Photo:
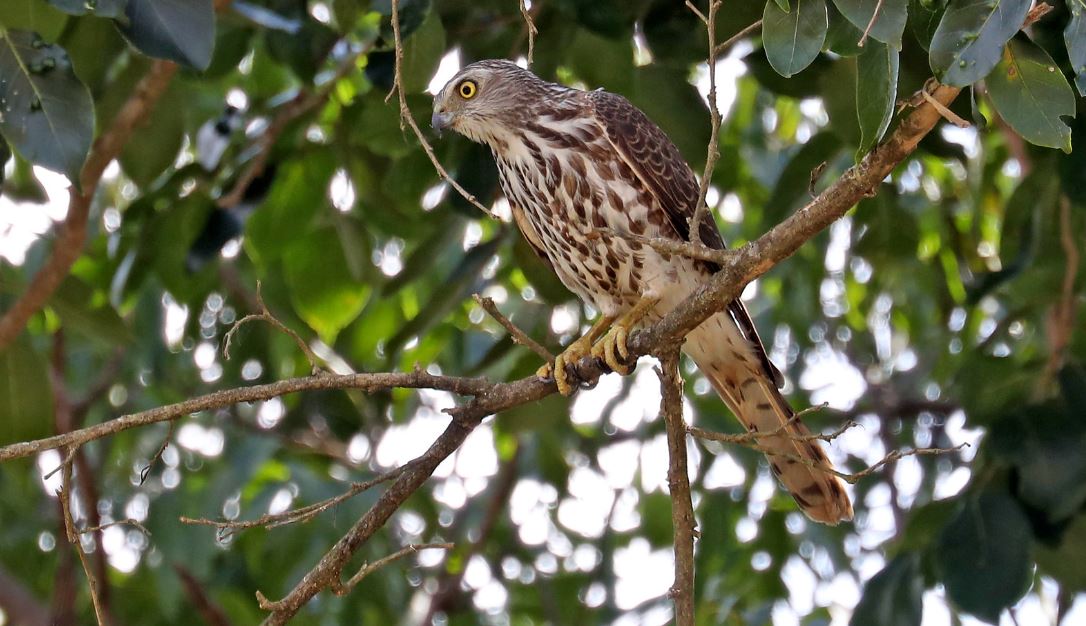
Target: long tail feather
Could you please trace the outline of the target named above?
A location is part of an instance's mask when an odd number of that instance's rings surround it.
[[[688,336],[684,349],[694,360],[722,399],[750,432],[767,432],[782,431],[780,435],[762,437],[757,442],[765,449],[772,471],[810,519],[832,525],[853,518],[852,505],[840,479],[827,470],[833,467],[817,440],[806,438],[812,433],[800,420],[791,421],[795,413],[769,379],[747,341],[737,331],[729,318],[717,313]]]

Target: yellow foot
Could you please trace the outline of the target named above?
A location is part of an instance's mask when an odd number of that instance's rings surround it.
[[[568,346],[562,353],[557,356],[553,364],[547,363],[540,367],[535,374],[542,378],[549,378],[553,376],[559,391],[564,396],[570,396],[576,389],[576,381],[571,381],[566,366],[576,363],[591,353],[593,343],[613,321],[615,317],[607,316],[601,316],[588,332]]]
[[[631,371],[633,365],[627,363],[629,356],[627,341],[629,330],[638,324],[645,316],[658,302],[658,298],[644,297],[634,307],[615,322],[605,336],[592,347],[591,355],[603,360],[614,372],[625,375]]]

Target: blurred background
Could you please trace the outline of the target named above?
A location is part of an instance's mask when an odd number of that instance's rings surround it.
[[[689,451],[698,527],[696,607],[703,624],[1086,624],[1086,377],[1086,338],[1073,313],[1083,297],[1081,257],[1086,226],[1086,117],[1079,97],[1070,154],[1029,145],[998,117],[982,90],[968,90],[953,106],[973,127],[939,126],[874,196],[743,292],[795,407],[829,404],[806,420],[815,430],[859,422],[828,448],[838,465],[857,472],[899,448],[970,445],[947,455],[903,458],[852,487],[857,520],[834,528],[811,524],[776,484],[763,457],[747,449],[699,443]],[[553,352],[579,335],[594,318],[535,257],[512,226],[488,150],[457,136],[430,140],[449,173],[503,219],[491,220],[444,185],[390,100],[394,61],[389,0],[238,0],[217,14],[214,53],[205,72],[182,68],[150,118],[107,169],[93,205],[87,249],[46,307],[0,355],[0,444],[38,438],[220,389],[306,375],[310,366],[290,338],[259,322],[240,328],[225,359],[223,336],[240,317],[257,311],[257,280],[267,306],[335,372],[407,371],[416,363],[432,372],[511,381],[535,373],[540,358],[518,345],[470,297],[479,292]],[[354,559],[373,561],[413,542],[454,541],[453,551],[428,550],[380,569],[344,598],[322,593],[294,621],[300,624],[664,624],[671,620],[671,516],[666,484],[667,450],[653,360],[645,358],[630,377],[609,376],[570,399],[553,396],[488,419]],[[151,532],[120,524],[82,537],[116,624],[250,624],[262,619],[253,591],[277,598],[290,589],[377,498],[378,486],[305,523],[222,536],[177,518],[250,519],[315,502],[419,455],[443,429],[456,398],[445,392],[395,390],[389,393],[309,392],[121,433],[87,445],[75,462],[76,521],[90,527],[131,517]],[[862,141],[857,115],[858,30],[829,2],[829,31],[823,51],[804,71],[786,79],[772,69],[756,33],[728,47],[716,64],[721,151],[707,198],[727,241],[741,246],[788,215],[853,164]],[[693,12],[675,0],[536,0],[524,3],[538,28],[532,69],[549,80],[623,93],[668,132],[696,172],[702,171],[710,132],[705,31]],[[63,531],[57,499],[59,452],[0,465],[0,624],[89,623],[93,616],[83,574]],[[419,123],[428,121],[432,94],[464,63],[495,57],[526,61],[529,30],[512,0],[401,0],[407,102]],[[4,0],[0,26],[33,31],[67,49],[76,76],[89,88],[102,129],[151,65],[95,10],[61,12],[43,0]],[[69,201],[68,178],[4,151],[0,211],[0,310],[8,309],[47,257]],[[926,49],[944,2],[911,0],[900,60],[897,96],[907,99],[931,75]],[[686,420],[724,433],[740,427],[688,361]],[[1030,30],[1031,39],[1066,68],[1062,38],[1076,1],[1064,3]],[[764,3],[728,1],[718,16],[717,40],[723,40],[763,18]],[[252,181],[237,183],[254,159],[267,159]]]

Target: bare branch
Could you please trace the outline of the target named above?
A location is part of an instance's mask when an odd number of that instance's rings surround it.
[[[674,553],[675,569],[674,580],[668,594],[675,604],[676,626],[693,626],[695,622],[694,601],[694,541],[697,534],[689,481],[687,442],[687,431],[682,412],[683,381],[678,369],[679,359],[679,346],[675,345],[667,348],[658,356],[661,365],[657,372],[660,379],[662,396],[660,411],[666,425],[669,457],[668,480],[669,492],[672,504],[672,518],[674,537]]]
[[[402,549],[371,564],[364,564],[359,571],[346,582],[338,582],[332,586],[332,592],[339,596],[344,596],[363,579],[370,574],[390,563],[410,554],[416,554],[419,550],[430,549],[436,549],[451,550],[456,546],[451,543],[428,543],[424,544],[411,544]]]
[[[67,538],[77,553],[86,577],[98,625],[103,626],[109,623],[99,594],[98,582],[92,570],[81,543],[80,534],[77,530],[72,511],[72,461],[77,448],[71,447],[62,468],[62,487],[57,493],[61,507]],[[96,506],[96,503],[86,503],[90,506]]]
[[[725,51],[739,41],[747,37],[761,28],[763,20],[759,20],[744,28],[722,43],[717,45],[713,52],[715,57],[719,58]]]
[[[84,534],[92,532],[97,532],[113,526],[124,525],[133,526],[149,537],[153,534],[139,521],[131,518],[124,519],[78,530],[80,534]]]
[[[878,0],[876,4],[872,15],[860,39],[857,44],[858,47],[864,47],[867,39],[879,16],[883,4],[883,0]]]
[[[707,156],[705,166],[699,186],[699,192],[694,214],[689,223],[690,232],[689,241],[695,246],[702,246],[701,232],[707,210],[706,200],[709,186],[716,163],[720,155],[718,143],[721,118],[717,102],[716,68],[717,50],[715,39],[716,29],[715,30],[716,14],[723,0],[709,0],[708,16],[701,13],[690,1],[686,0],[686,5],[702,19],[706,26],[708,41],[708,52],[707,65],[709,80],[708,102],[710,111],[711,131],[707,149]],[[715,229],[715,222],[711,226]]]
[[[529,67],[533,64],[535,37],[538,33],[531,14],[527,8],[525,0],[519,0],[519,5],[521,14],[525,22],[525,27],[528,40],[528,44],[527,59]],[[543,0],[536,0],[537,3]]]
[[[1059,232],[1061,245],[1065,256],[1065,268],[1060,298],[1049,313],[1047,328],[1050,352],[1044,375],[1044,380],[1050,380],[1063,365],[1074,333],[1077,310],[1074,288],[1080,263],[1080,244],[1076,239],[1071,218],[1071,203],[1066,195],[1061,195],[1059,202]]]
[[[230,349],[232,340],[236,332],[243,324],[253,321],[264,321],[291,338],[303,353],[311,366],[311,373],[315,375],[320,373],[323,368],[318,364],[320,360],[307,343],[294,331],[284,324],[270,312],[263,299],[261,291],[261,283],[257,280],[255,297],[257,306],[257,313],[247,315],[236,321],[225,335],[223,352],[225,359],[230,359]]]
[[[87,442],[137,427],[175,419],[191,414],[241,403],[259,401],[307,390],[354,389],[370,392],[396,387],[438,389],[462,395],[478,396],[484,394],[490,396],[499,385],[493,385],[483,378],[454,377],[433,375],[421,370],[408,373],[362,373],[347,375],[325,375],[288,379],[267,384],[236,388],[206,394],[178,403],[127,415],[77,430],[42,439],[12,444],[0,448],[0,462],[32,455],[44,450],[83,445]]]
[[[438,159],[433,149],[419,128],[408,106],[402,77],[403,49],[399,19],[399,0],[391,0],[391,21],[394,35],[395,51],[394,80],[393,90],[389,94],[389,98],[395,93],[398,97],[401,122],[407,124],[411,129],[441,178],[460,194],[464,199],[490,217],[497,219],[490,209],[481,204],[475,197],[461,186],[455,179],[451,178]]]
[[[156,451],[147,464],[140,472],[140,484],[142,485],[146,480],[156,462],[160,459],[168,446],[175,429],[176,422],[170,421],[167,433],[162,443]]]
[[[753,441],[739,439],[735,436],[715,432],[696,427],[689,427],[687,431],[699,439],[717,441],[723,443],[737,443],[770,456],[775,456],[795,461],[813,469],[830,473],[852,484],[870,475],[886,464],[896,461],[907,456],[932,455],[944,454],[960,450],[964,447],[969,447],[967,442],[954,447],[946,448],[916,448],[905,450],[896,450],[892,451],[879,461],[861,471],[854,473],[845,473],[820,464],[808,458],[767,448]],[[813,436],[821,439],[836,437],[843,433],[847,426],[830,435]]]
[[[473,299],[492,317],[502,326],[506,329],[513,341],[518,344],[527,347],[538,355],[546,362],[553,362],[555,357],[552,353],[529,336],[501,313],[492,299],[488,297],[483,297],[478,294],[473,294]]]
[[[307,522],[317,515],[379,484],[392,480],[411,467],[409,463],[401,467],[360,483],[352,483],[349,489],[342,494],[302,507],[277,514],[266,514],[254,520],[242,521],[213,520],[202,518],[191,518],[181,515],[180,520],[184,524],[212,526],[216,528],[220,541],[239,531],[256,527],[270,529],[294,523]]]

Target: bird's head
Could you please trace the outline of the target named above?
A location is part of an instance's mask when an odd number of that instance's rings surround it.
[[[502,60],[486,60],[473,63],[462,68],[435,96],[431,126],[439,133],[445,130],[452,130],[475,141],[490,143],[495,138],[507,132],[516,131],[517,123],[525,113],[524,109],[537,100],[536,96],[550,86],[528,70],[520,67],[513,62]]]

